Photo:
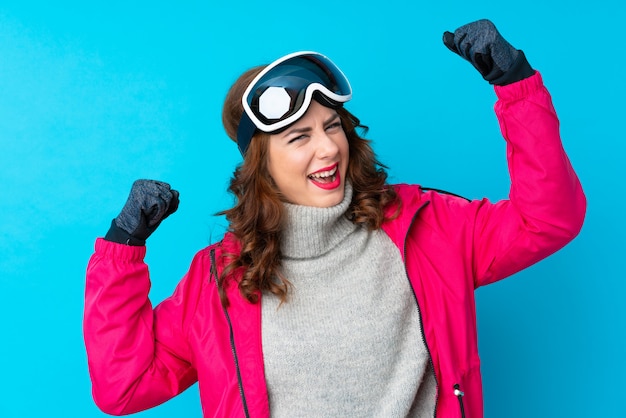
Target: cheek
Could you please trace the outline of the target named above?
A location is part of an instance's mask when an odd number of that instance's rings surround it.
[[[268,146],[267,153],[266,161],[267,167],[267,171],[270,177],[275,180],[275,179],[280,178],[281,173],[283,170],[284,162],[285,158],[279,147],[274,144],[271,141]]]
[[[290,182],[294,180],[299,172],[303,171],[302,166],[303,165],[301,156],[299,156],[297,152],[283,152],[277,151],[272,154],[272,158],[268,158],[268,171],[273,180],[278,183]]]

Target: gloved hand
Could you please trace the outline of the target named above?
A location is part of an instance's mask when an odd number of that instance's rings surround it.
[[[179,201],[179,192],[170,188],[169,184],[153,180],[138,180],[133,183],[127,202],[118,216],[114,219],[105,239],[115,242],[132,245],[144,245],[146,240],[156,229],[163,220],[178,209]]]
[[[503,38],[491,21],[483,19],[462,26],[453,33],[446,31],[443,35],[443,42],[451,50],[470,62],[490,84],[501,85],[507,85],[531,76],[535,73],[522,51],[516,49]]]

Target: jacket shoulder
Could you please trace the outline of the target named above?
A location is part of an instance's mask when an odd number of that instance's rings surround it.
[[[471,200],[461,195],[445,190],[437,188],[427,187],[421,185],[401,183],[392,185],[391,186],[397,193],[402,206],[402,210],[410,210],[415,206],[419,207],[428,202],[441,199],[446,200],[453,200],[460,199],[465,202],[470,202]]]
[[[221,256],[227,254],[234,255],[238,254],[241,248],[241,244],[232,233],[227,232],[221,240],[213,243],[203,248],[196,253],[194,257],[194,262],[196,259],[207,260],[211,260],[214,256],[215,260],[220,260]],[[220,265],[219,261],[216,262]]]

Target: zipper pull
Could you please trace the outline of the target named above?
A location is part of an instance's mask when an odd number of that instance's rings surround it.
[[[461,416],[463,418],[465,418],[464,406],[463,402],[464,392],[460,390],[460,385],[455,383],[454,388],[454,394],[458,399],[460,408]]]

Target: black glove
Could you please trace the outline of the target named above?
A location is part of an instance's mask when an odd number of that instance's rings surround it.
[[[491,21],[483,19],[462,26],[453,33],[446,31],[443,35],[443,42],[450,50],[456,53],[471,63],[489,83],[502,86],[516,82],[533,75],[535,71],[531,67],[522,51],[516,49],[503,38]]]
[[[134,182],[127,201],[121,212],[113,221],[105,239],[115,242],[132,245],[144,245],[146,240],[156,229],[165,218],[177,210],[179,202],[179,192],[171,189],[169,184],[152,180],[138,180]]]

